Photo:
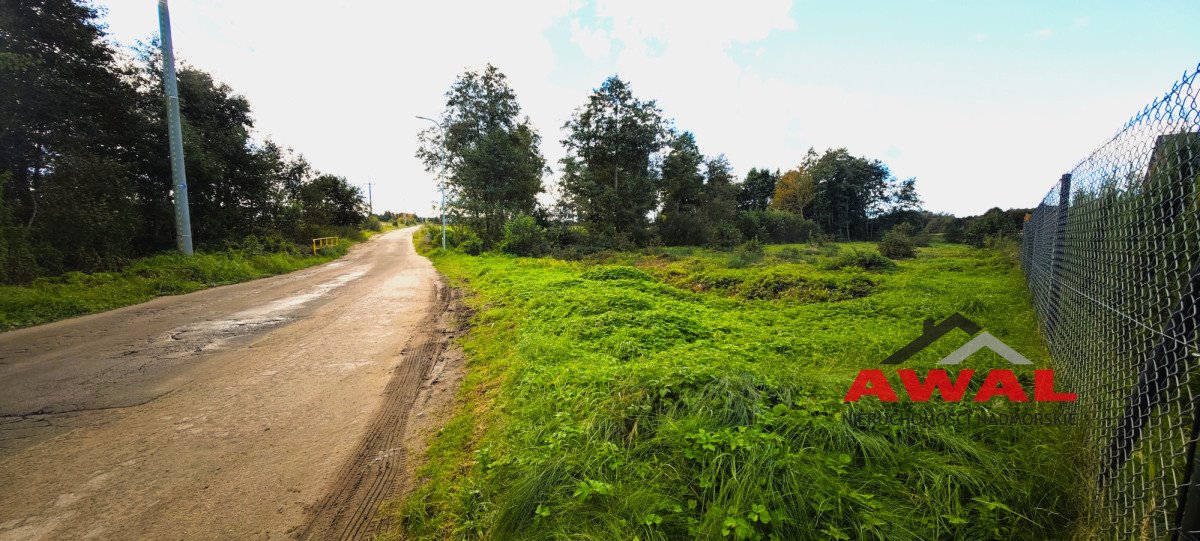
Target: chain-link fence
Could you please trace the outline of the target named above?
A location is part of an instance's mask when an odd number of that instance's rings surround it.
[[[1112,139],[1085,158],[1048,193],[1026,221],[1022,249],[1023,268],[1057,369],[1066,386],[1078,392],[1086,440],[1085,454],[1095,496],[1089,519],[1100,538],[1146,540],[1199,538],[1200,526],[1200,464],[1193,465],[1200,421],[1196,401],[1200,394],[1200,349],[1197,344],[1197,325],[1200,317],[1200,80],[1200,66],[1130,120]]]

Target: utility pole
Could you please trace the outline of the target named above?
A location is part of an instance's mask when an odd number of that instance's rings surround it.
[[[163,63],[171,164],[174,188],[173,193],[175,212],[177,247],[182,253],[189,256],[193,254],[193,248],[181,127],[180,112],[169,15],[167,0],[159,0],[158,5]]]
[[[369,208],[369,212],[373,215],[373,208],[372,185],[374,184],[368,181],[367,183],[368,191]]]
[[[439,179],[439,187],[441,191],[441,220],[442,246],[444,252],[447,248],[446,233],[445,204],[445,191],[444,180]],[[439,123],[433,119],[417,115],[416,118],[432,122],[438,129],[442,131],[442,135],[443,145],[445,142],[445,131]]]

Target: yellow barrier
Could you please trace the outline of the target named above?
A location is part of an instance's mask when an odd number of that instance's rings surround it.
[[[312,246],[313,256],[317,255],[317,249],[337,245],[339,241],[339,237],[323,237],[321,238],[316,238],[312,239]]]

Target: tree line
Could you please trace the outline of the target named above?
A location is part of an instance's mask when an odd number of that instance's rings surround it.
[[[174,225],[161,59],[156,42],[127,51],[108,43],[96,7],[70,0],[27,0],[0,3],[0,123],[0,282],[18,282],[71,270],[97,271],[116,268],[135,258],[174,247]],[[316,236],[357,231],[368,215],[362,192],[343,177],[315,171],[301,155],[268,140],[260,142],[251,137],[253,122],[249,101],[202,70],[183,64],[177,74],[194,241],[199,249],[220,250],[252,239],[283,250]]]
[[[932,215],[922,210],[914,179],[896,179],[882,161],[850,154],[846,149],[811,150],[789,171],[753,168],[740,180],[724,154],[703,154],[693,132],[678,129],[653,100],[637,98],[628,82],[612,75],[591,92],[563,126],[566,155],[559,164],[561,176],[551,204],[538,203],[549,168],[539,146],[542,139],[523,112],[516,95],[501,70],[490,64],[483,69],[466,71],[452,83],[438,126],[422,130],[417,155],[447,188],[447,209],[460,230],[456,236],[473,249],[502,249],[535,253],[557,248],[600,249],[657,244],[729,247],[752,238],[764,242],[801,242],[824,238],[848,240],[877,238],[883,230],[905,221],[924,226]]]

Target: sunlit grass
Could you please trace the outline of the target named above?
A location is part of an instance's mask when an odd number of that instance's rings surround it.
[[[583,262],[432,253],[437,268],[473,293],[467,301],[478,311],[464,343],[469,364],[457,415],[433,444],[420,488],[396,510],[407,536],[418,539],[994,539],[1069,538],[1077,529],[1080,499],[1072,431],[1059,428],[852,427],[843,417],[843,397],[859,368],[871,368],[920,333],[922,320],[961,312],[1044,368],[1048,360],[1017,266],[1003,254],[953,245],[936,245],[893,267],[870,271],[846,262],[872,261],[870,244],[768,246],[763,254],[725,253],[684,247],[602,255]],[[889,411],[1053,409],[1033,404],[912,404],[888,404]],[[965,334],[940,341],[904,366],[928,366],[963,343]],[[1009,367],[1000,357],[984,351],[969,361],[972,368]],[[859,403],[859,410],[879,410],[879,403]]]

